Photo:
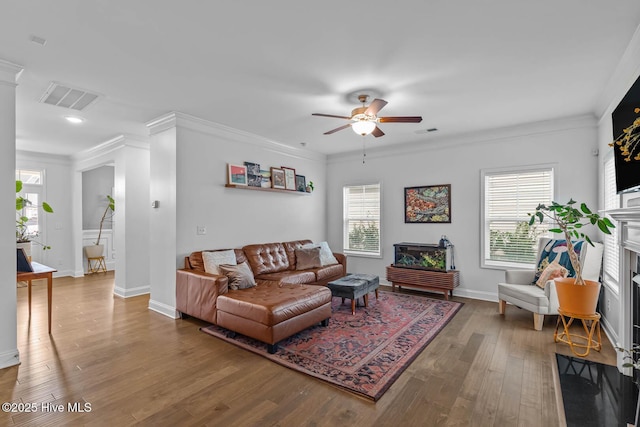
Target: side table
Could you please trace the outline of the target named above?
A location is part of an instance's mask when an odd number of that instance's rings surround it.
[[[35,262],[31,262],[32,272],[17,272],[17,281],[28,281],[28,292],[29,318],[31,315],[32,285],[32,280],[43,279],[47,279],[48,307],[48,333],[51,334],[52,295],[52,285],[53,273],[57,271],[56,269]]]

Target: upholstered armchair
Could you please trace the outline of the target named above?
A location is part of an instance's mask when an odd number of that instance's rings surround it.
[[[499,313],[504,316],[507,302],[518,307],[533,312],[534,329],[540,331],[542,328],[545,315],[558,315],[558,300],[554,280],[549,280],[541,284],[543,288],[535,284],[536,274],[536,269],[532,270],[505,270],[505,283],[498,283]],[[580,252],[580,258],[582,262],[582,273],[585,280],[599,281],[602,261],[603,247],[601,243],[594,242],[594,247],[583,241]],[[541,256],[547,255],[545,251],[555,243],[551,238],[540,238],[538,248],[536,266],[541,266]]]

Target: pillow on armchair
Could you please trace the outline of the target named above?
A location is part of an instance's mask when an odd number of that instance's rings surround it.
[[[537,280],[535,284],[539,287],[544,289],[547,281],[552,280],[556,278],[563,278],[568,276],[568,270],[564,266],[560,265],[557,259],[547,265],[547,266],[542,272]]]
[[[551,263],[556,262],[567,270],[567,277],[574,277],[575,273],[568,254],[566,240],[550,240],[541,250],[535,276],[532,284],[537,284],[542,274]],[[582,247],[585,241],[575,241],[573,243],[576,254],[581,258]],[[544,280],[543,285],[547,282]]]

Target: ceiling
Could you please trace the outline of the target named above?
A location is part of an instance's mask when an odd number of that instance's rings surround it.
[[[0,58],[24,66],[17,90],[17,149],[72,156],[121,134],[147,136],[146,122],[175,110],[305,150],[328,154],[357,150],[363,138],[347,129],[329,136],[322,133],[346,123],[338,119],[310,116],[315,112],[347,116],[358,105],[347,97],[359,89],[373,89],[389,103],[380,116],[421,115],[424,121],[418,124],[383,123],[384,138],[366,137],[370,147],[422,141],[481,130],[594,112],[601,94],[640,22],[640,3],[636,0],[553,0],[525,1],[513,0],[457,1],[435,0],[346,2],[333,0],[312,3],[292,0],[241,1],[73,0],[8,1],[2,3],[0,19]],[[97,102],[78,114],[86,120],[82,125],[72,125],[61,119],[72,111],[38,102],[52,81],[102,94]],[[29,40],[33,35],[47,40],[44,46]]]

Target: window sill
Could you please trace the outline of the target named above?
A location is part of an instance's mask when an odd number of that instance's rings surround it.
[[[512,270],[510,269],[519,270],[532,270],[536,268],[536,264],[529,264],[519,263],[500,261],[491,261],[483,260],[481,263],[481,268],[486,269],[503,270]]]
[[[382,254],[374,254],[370,253],[358,252],[348,251],[346,250],[342,252],[347,256],[350,257],[371,258],[378,259],[382,259]]]

